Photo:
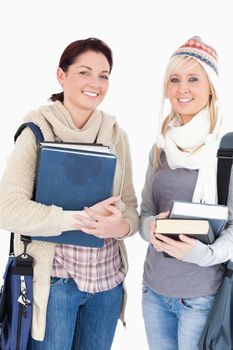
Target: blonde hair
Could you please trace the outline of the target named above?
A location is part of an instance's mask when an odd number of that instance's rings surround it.
[[[217,108],[216,104],[217,98],[216,92],[213,85],[208,76],[203,66],[195,59],[189,56],[177,56],[172,57],[169,62],[166,69],[163,86],[163,92],[162,107],[166,97],[167,85],[171,75],[189,64],[195,65],[199,63],[203,71],[206,75],[209,83],[210,89],[209,103],[208,103],[210,114],[210,129],[209,131],[211,134],[215,127],[217,120]],[[161,130],[161,135],[165,136],[168,126],[173,119],[177,116],[177,112],[171,108],[169,113],[162,123]],[[156,163],[161,167],[161,158],[160,160],[161,153],[161,149],[158,147],[156,147]],[[163,112],[163,107],[162,110]]]

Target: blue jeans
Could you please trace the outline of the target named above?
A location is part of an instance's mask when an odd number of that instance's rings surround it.
[[[197,345],[204,327],[206,323],[208,314],[211,308],[215,295],[193,298],[184,298],[184,299],[165,297],[156,293],[147,286],[143,286],[143,294],[142,301],[143,315],[148,343],[150,350],[196,350],[198,349]]]
[[[36,341],[30,338],[27,350],[110,350],[119,317],[122,302],[122,295],[123,289],[122,284],[108,291],[95,293],[89,293],[80,291],[72,278],[52,278],[47,312],[45,337],[43,341]]]

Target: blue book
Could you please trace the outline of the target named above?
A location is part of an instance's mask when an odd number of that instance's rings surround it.
[[[86,206],[90,206],[111,196],[116,164],[116,156],[110,152],[108,147],[97,144],[80,144],[52,142],[41,142],[39,145],[39,151],[35,193],[35,201],[43,204],[50,205],[54,204],[61,207],[66,210],[82,210]],[[66,231],[59,235],[55,236],[34,236],[32,239],[51,242],[69,244],[92,247],[102,247],[104,243],[104,239],[87,234],[79,230],[74,230],[70,231]]]
[[[224,205],[214,204],[197,203],[193,202],[177,201],[173,201],[169,216],[172,219],[207,219],[211,226],[216,239],[219,234],[224,228],[228,220],[228,207]]]

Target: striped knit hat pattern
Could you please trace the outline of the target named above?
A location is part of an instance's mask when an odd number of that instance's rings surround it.
[[[197,36],[195,36],[190,39],[183,45],[174,52],[172,56],[180,55],[189,56],[190,56],[197,60],[201,63],[204,63],[210,66],[215,72],[218,76],[218,55],[214,48],[202,42],[201,38]]]

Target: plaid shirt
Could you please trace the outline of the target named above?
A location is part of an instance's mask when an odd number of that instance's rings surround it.
[[[120,254],[118,242],[114,239],[106,239],[103,248],[93,248],[70,245],[60,244],[56,246],[53,264],[52,275],[53,277],[68,278],[73,278],[81,291],[89,292],[92,293],[105,291],[113,288],[119,284],[124,280],[125,276],[124,268]]]

